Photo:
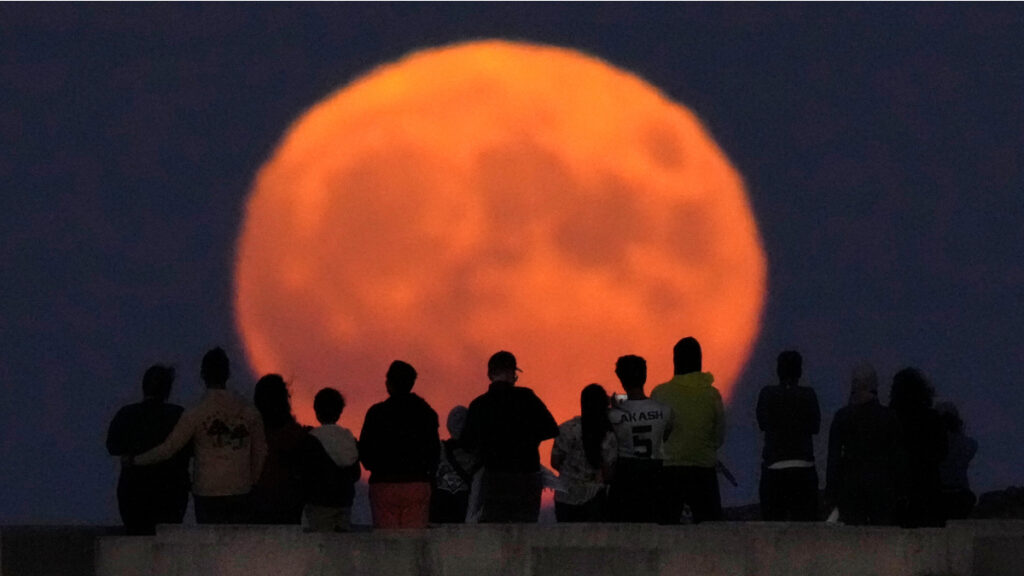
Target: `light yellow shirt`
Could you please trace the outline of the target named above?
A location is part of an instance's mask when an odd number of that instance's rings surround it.
[[[262,420],[254,406],[240,395],[224,389],[208,389],[198,405],[185,411],[173,430],[162,444],[134,458],[135,465],[147,465],[168,459],[192,441],[194,453],[192,493],[201,496],[229,496],[249,493],[260,476],[267,451]]]

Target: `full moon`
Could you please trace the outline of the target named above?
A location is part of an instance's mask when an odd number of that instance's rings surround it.
[[[578,413],[580,390],[592,381],[619,392],[613,366],[620,355],[639,354],[648,360],[648,389],[672,377],[671,349],[680,337],[695,336],[703,345],[704,365],[727,400],[755,341],[765,297],[766,260],[741,176],[693,113],[635,75],[595,57],[565,48],[506,41],[477,41],[418,51],[369,72],[308,109],[291,127],[255,177],[237,246],[235,278],[236,319],[248,359],[256,374],[277,372],[291,383],[296,415],[312,425],[312,397],[323,386],[339,388],[349,402],[340,422],[358,432],[368,406],[385,398],[384,376],[392,359],[406,360],[420,373],[414,390],[432,404],[443,422],[449,409],[487,391],[486,361],[497,349],[513,351],[523,371],[519,384],[534,389],[560,422]]]

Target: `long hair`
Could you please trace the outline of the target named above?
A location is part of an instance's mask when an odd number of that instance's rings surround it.
[[[588,462],[595,468],[600,469],[603,463],[602,452],[602,445],[607,432],[612,429],[607,414],[609,401],[607,392],[597,383],[586,386],[581,393],[581,422],[584,453]]]
[[[267,374],[259,379],[254,389],[254,403],[261,415],[266,429],[274,429],[296,421],[290,405],[290,394],[283,377],[277,374]]]
[[[890,407],[902,417],[920,414],[933,406],[934,390],[924,373],[918,369],[908,366],[894,375],[890,395]]]

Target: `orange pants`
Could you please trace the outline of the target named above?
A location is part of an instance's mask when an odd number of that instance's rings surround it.
[[[429,482],[409,482],[399,483],[369,483],[369,497],[374,527],[382,529],[403,528],[427,528],[429,517],[429,508],[431,489]]]

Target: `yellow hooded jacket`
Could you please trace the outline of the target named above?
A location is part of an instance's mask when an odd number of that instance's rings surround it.
[[[650,398],[672,407],[672,431],[663,446],[665,466],[693,466],[713,468],[718,463],[717,450],[724,443],[725,423],[723,402],[719,391],[713,386],[714,376],[706,372],[693,372],[682,375],[674,375],[673,379],[654,388]]]

